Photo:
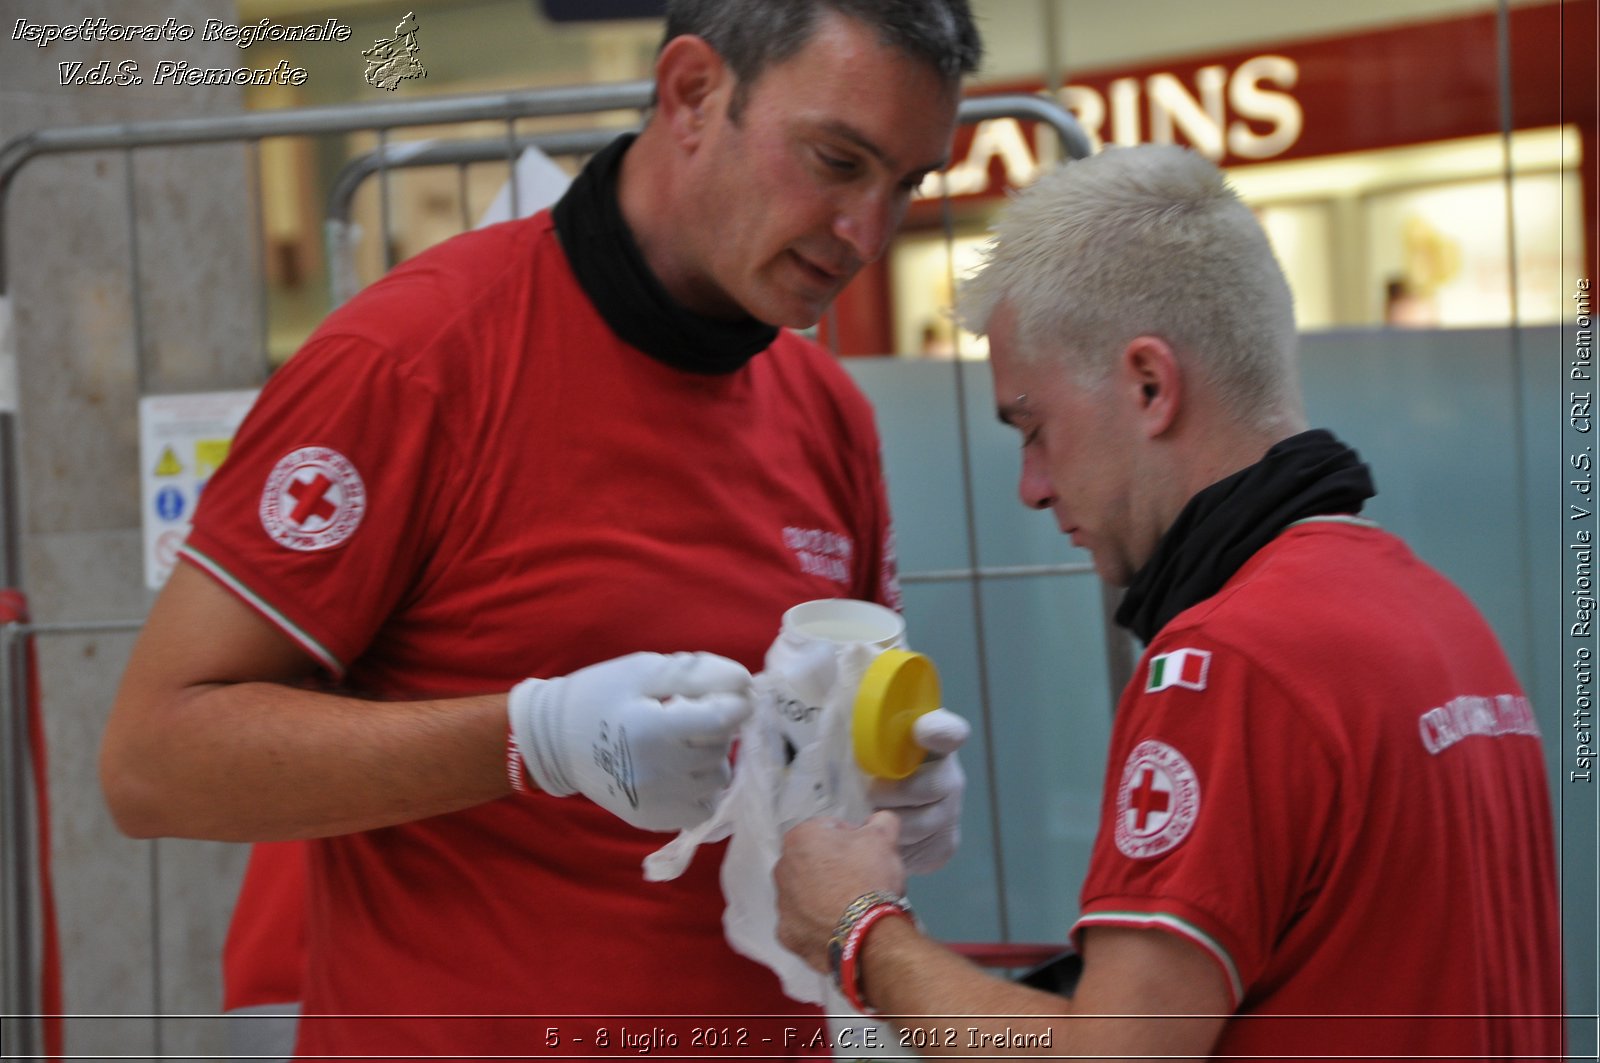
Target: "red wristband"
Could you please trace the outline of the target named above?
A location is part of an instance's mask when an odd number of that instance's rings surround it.
[[[876,1015],[877,1011],[865,1002],[859,959],[859,954],[869,930],[882,918],[896,916],[911,919],[912,913],[903,904],[882,901],[867,909],[850,927],[842,943],[838,964],[840,989],[851,1007],[865,1015]]]

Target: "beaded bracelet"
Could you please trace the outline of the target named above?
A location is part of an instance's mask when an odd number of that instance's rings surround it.
[[[834,982],[852,1008],[866,1016],[878,1013],[865,1003],[859,954],[868,931],[883,917],[915,918],[908,902],[903,898],[881,891],[872,891],[852,900],[836,926],[828,947],[829,968]]]

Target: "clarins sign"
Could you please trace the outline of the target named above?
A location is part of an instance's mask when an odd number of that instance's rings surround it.
[[[1230,66],[1218,63],[1198,67],[1188,78],[1169,71],[1070,84],[1058,91],[1061,103],[1072,112],[1097,151],[1105,144],[1184,143],[1221,164],[1272,159],[1293,148],[1304,130],[1304,112],[1293,91],[1299,79],[1299,64],[1284,55],[1262,54]],[[995,192],[996,164],[1003,170],[1002,187],[1023,187],[1036,177],[1039,165],[1034,144],[1018,119],[1001,118],[977,123],[958,162],[942,175],[931,175],[921,190],[924,195],[939,195],[941,177],[950,196],[971,196]],[[1054,135],[1048,129],[1032,129],[1033,136]]]
[[[1057,95],[1095,144],[1183,143],[1225,166],[1339,154],[1500,132],[1504,116],[1517,129],[1575,122],[1587,139],[1594,127],[1593,54],[1595,3],[1574,2],[1514,5],[1509,15],[1510,100],[1502,99],[1502,59],[1495,11],[1433,21],[1402,23],[1344,35],[1260,44],[1226,53],[1161,60],[1142,66],[1067,72]],[[1030,182],[1038,172],[1037,145],[1055,134],[1037,123],[1001,119],[958,130],[954,166],[947,176],[952,196],[995,196]],[[1040,91],[1039,81],[986,85],[981,91]],[[938,194],[936,182],[924,189]]]
[[[1103,141],[1126,145],[1146,142],[1173,143],[1181,131],[1183,140],[1214,161],[1233,159],[1256,161],[1280,156],[1295,144],[1304,129],[1304,113],[1293,91],[1299,79],[1298,63],[1283,55],[1265,54],[1252,57],[1231,68],[1219,64],[1200,67],[1188,81],[1169,72],[1111,80],[1103,89],[1089,84],[1071,84],[1060,91],[1061,102],[1072,111],[1098,149]]]

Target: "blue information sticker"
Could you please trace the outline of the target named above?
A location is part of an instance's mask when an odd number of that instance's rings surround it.
[[[182,492],[174,487],[164,487],[155,495],[155,509],[160,518],[167,521],[176,521],[182,518],[186,509],[186,501]]]

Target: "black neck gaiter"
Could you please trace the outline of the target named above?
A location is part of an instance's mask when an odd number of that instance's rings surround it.
[[[618,138],[591,159],[552,210],[555,226],[578,283],[606,322],[621,339],[659,361],[679,369],[707,375],[730,374],[742,368],[776,339],[778,329],[748,317],[731,321],[708,318],[688,310],[674,300],[651,271],[621,212],[618,184],[623,156],[635,137],[631,133]]]
[[[1114,620],[1147,644],[1175,615],[1215,594],[1259,550],[1293,522],[1312,516],[1359,513],[1365,500],[1377,493],[1368,468],[1353,450],[1319,428],[1276,443],[1259,462],[1200,491],[1187,504],[1159,542],[1149,561],[1134,575]]]

